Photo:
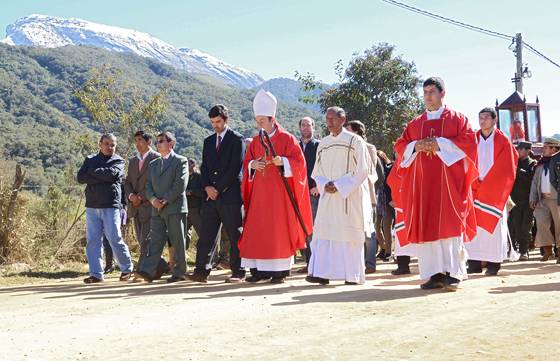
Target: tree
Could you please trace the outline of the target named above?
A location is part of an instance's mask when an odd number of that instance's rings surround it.
[[[392,153],[392,147],[395,140],[399,137],[407,122],[422,110],[422,102],[418,92],[421,82],[414,63],[406,61],[399,56],[394,55],[395,46],[382,43],[367,50],[362,54],[355,54],[344,71],[340,60],[334,68],[339,78],[339,84],[334,87],[323,92],[316,101],[320,104],[322,110],[326,111],[329,106],[341,106],[346,110],[348,120],[361,120],[366,126],[366,133],[368,140],[382,150]],[[305,91],[312,91],[318,83],[313,74],[300,75],[296,73],[297,78],[303,85]]]
[[[24,181],[26,172],[22,168],[20,164],[17,164],[16,166],[13,184],[10,191],[6,194],[2,194],[2,198],[7,197],[7,202],[2,201],[0,204],[5,205],[5,209],[0,208],[0,212],[2,213],[2,220],[0,223],[0,264],[4,263],[10,255],[11,248],[10,245],[10,240],[14,235],[16,226],[14,225],[17,221],[16,213],[16,209],[18,198],[18,194],[20,191]],[[4,187],[0,187],[1,190]]]
[[[101,69],[93,68],[90,76],[81,89],[74,92],[76,98],[81,102],[94,124],[98,125],[104,133],[113,132],[119,139],[121,154],[126,159],[132,150],[133,138],[135,132],[140,129],[150,132],[155,131],[169,105],[166,99],[165,87],[160,88],[156,94],[151,96],[146,100],[139,90],[122,81],[120,71],[103,66]]]

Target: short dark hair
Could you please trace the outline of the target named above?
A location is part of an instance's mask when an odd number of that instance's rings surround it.
[[[313,125],[315,124],[315,120],[312,118],[308,116],[306,116],[302,118],[299,121],[299,125],[301,128],[302,121],[305,120],[309,120],[312,124]]]
[[[175,138],[174,134],[168,131],[164,131],[166,132],[162,132],[156,136],[159,137],[157,138],[164,137],[167,141],[168,142],[176,142],[176,138]]]
[[[491,107],[486,107],[479,111],[479,115],[483,113],[489,113],[491,115],[492,119],[496,119],[497,117],[497,113],[495,109]]]
[[[445,89],[445,85],[443,79],[439,77],[430,77],[423,82],[423,87],[428,87],[426,86],[432,85],[436,87],[441,92],[443,92]]]
[[[104,139],[111,139],[115,140],[117,139],[115,135],[112,133],[103,133],[100,138],[99,143],[102,143]]]
[[[151,140],[152,138],[152,136],[148,133],[147,133],[143,130],[138,130],[134,135],[135,138],[139,136],[140,137],[141,137],[147,142]]]
[[[365,125],[359,120],[351,120],[346,123],[345,126],[350,126],[351,129],[358,135],[363,138],[365,138]]]
[[[211,108],[208,114],[209,118],[214,118],[219,116],[225,121],[227,121],[229,117],[228,112],[228,108],[225,106],[221,104],[217,104]]]

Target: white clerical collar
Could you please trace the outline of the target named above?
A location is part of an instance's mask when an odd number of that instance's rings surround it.
[[[217,136],[220,136],[223,141],[225,135],[228,130],[229,129],[227,125],[226,125],[224,129],[221,133],[217,134]]]
[[[426,110],[427,116],[427,117],[429,120],[434,119],[439,119],[445,108],[445,105],[442,105],[440,108],[434,111]]]
[[[171,152],[164,156],[161,157],[166,160],[174,153],[172,149]]]

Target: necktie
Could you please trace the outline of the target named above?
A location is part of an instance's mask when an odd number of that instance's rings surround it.
[[[220,149],[222,141],[222,137],[219,135],[218,134],[216,149],[217,153]]]

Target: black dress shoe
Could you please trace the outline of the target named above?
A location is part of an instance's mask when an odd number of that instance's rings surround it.
[[[383,248],[376,256],[376,258],[381,259],[382,259],[386,258],[385,251]]]
[[[429,280],[420,286],[422,290],[423,289],[426,290],[439,289],[444,287],[444,283],[446,279],[446,276],[442,274],[438,274],[431,276],[430,280]]]
[[[485,275],[488,276],[497,276],[498,274],[498,270],[496,269],[492,269],[490,268],[486,270]]]
[[[411,272],[409,268],[398,268],[396,269],[391,271],[391,274],[394,275],[404,275],[411,274]]]
[[[92,276],[86,278],[82,281],[86,284],[90,284],[103,282],[103,279],[100,279],[96,277]]]
[[[345,285],[358,285],[358,283],[356,282],[345,281]]]
[[[455,291],[459,288],[460,280],[451,276],[447,275],[444,282],[444,289],[448,291]]]
[[[328,285],[330,281],[329,280],[324,278],[311,276],[307,276],[305,279],[307,282],[312,283],[317,283],[323,285]]]
[[[205,275],[200,273],[194,272],[194,273],[187,275],[187,278],[192,281],[194,282],[203,283],[207,283],[207,278],[209,278]]]
[[[251,275],[245,279],[245,281],[251,283],[255,283],[268,280],[271,278],[269,277],[263,277],[255,275]]]
[[[476,274],[481,273],[483,272],[482,268],[482,264],[481,261],[472,260],[468,260],[467,263],[467,274]]]
[[[173,283],[178,282],[185,281],[188,279],[184,276],[179,276],[181,277],[174,276],[170,276],[172,277],[168,278],[166,282],[169,283]]]
[[[270,283],[275,284],[280,284],[285,283],[285,277],[272,277]]]
[[[109,274],[115,271],[115,267],[113,265],[109,265],[111,266],[108,266],[104,268],[104,272],[102,273],[106,274]]]

